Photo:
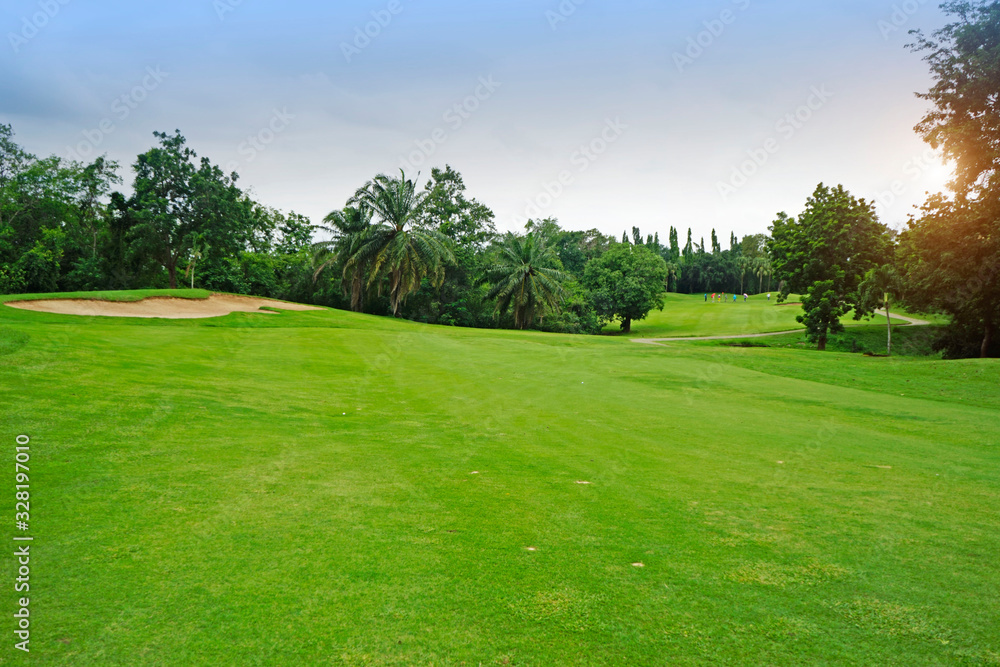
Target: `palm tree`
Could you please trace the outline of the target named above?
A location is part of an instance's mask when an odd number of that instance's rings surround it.
[[[744,294],[744,285],[745,275],[747,271],[752,269],[756,262],[755,260],[748,256],[740,256],[737,260],[737,267],[740,271],[741,283],[739,293]]]
[[[755,259],[753,270],[759,281],[758,295],[763,292],[763,277],[768,276],[770,282],[770,277],[773,273],[773,269],[771,261],[768,257],[762,256]]]
[[[423,197],[412,180],[407,179],[401,169],[399,179],[381,174],[357,191],[349,203],[359,208],[372,211],[380,222],[373,225],[360,241],[351,261],[364,268],[368,275],[367,283],[369,287],[383,277],[388,278],[390,303],[394,316],[398,316],[400,307],[409,294],[419,289],[422,279],[430,276],[434,285],[439,286],[444,276],[443,262],[454,261],[450,240],[439,231],[415,226],[416,215]]]
[[[349,206],[342,210],[333,211],[324,218],[325,225],[319,225],[315,228],[331,233],[331,239],[313,244],[315,271],[313,278],[314,282],[326,268],[336,265],[342,266],[342,288],[345,295],[351,296],[351,311],[361,312],[364,304],[366,266],[358,260],[357,254],[371,230],[372,212],[364,207],[353,207]]]
[[[523,237],[509,234],[504,238],[500,253],[500,261],[486,270],[486,279],[492,283],[488,298],[497,300],[497,312],[502,315],[509,309],[513,310],[516,328],[523,329],[532,325],[537,315],[544,315],[547,310],[555,309],[563,296],[562,283],[570,277],[554,267],[559,265],[558,257],[552,248],[547,247],[543,238],[532,232]]]
[[[858,319],[863,311],[869,313],[876,308],[878,304],[884,301],[884,308],[887,321],[887,352],[890,356],[892,348],[890,306],[891,300],[897,300],[901,297],[904,287],[903,279],[892,265],[886,264],[870,270],[866,274],[858,289]]]

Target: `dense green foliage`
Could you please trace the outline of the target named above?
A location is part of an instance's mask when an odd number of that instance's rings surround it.
[[[591,291],[597,313],[603,322],[619,319],[622,332],[630,333],[633,320],[642,320],[654,308],[662,310],[664,306],[663,295],[666,290],[668,271],[665,261],[645,246],[624,243],[615,246],[602,256],[588,264],[584,276],[584,283]]]
[[[952,315],[953,325],[938,346],[952,357],[1000,355],[1000,208],[1000,1],[946,2],[941,6],[953,20],[929,38],[918,30],[914,51],[924,51],[935,84],[922,97],[934,105],[916,129],[932,147],[939,148],[956,166],[956,178],[952,184],[953,196],[933,195],[902,237],[901,252],[911,299],[922,306],[938,308]]]
[[[886,348],[887,354],[892,354],[892,332],[891,317],[893,304],[901,300],[905,289],[903,279],[892,264],[884,264],[868,270],[858,288],[858,295],[855,305],[855,319],[859,320],[864,317],[869,317],[879,308],[884,309],[887,319],[887,341]]]
[[[502,315],[509,310],[513,311],[515,328],[523,329],[532,325],[536,318],[557,310],[563,295],[563,284],[569,277],[557,268],[561,264],[554,251],[546,245],[544,236],[532,232],[522,237],[511,234],[504,238],[498,263],[486,269],[486,279],[494,284],[487,296],[497,300],[497,311]]]
[[[826,349],[827,339],[830,334],[836,334],[844,331],[840,319],[851,310],[838,292],[833,280],[821,280],[811,284],[803,300],[803,306],[804,314],[797,317],[797,321],[805,325],[808,339],[817,344],[818,350],[822,351]]]
[[[236,187],[236,175],[225,175],[207,160],[198,160],[181,135],[156,134],[160,145],[139,156],[134,166],[133,196],[127,198],[112,189],[122,182],[116,164],[99,157],[88,166],[55,158],[38,159],[15,144],[11,126],[0,126],[0,292],[4,293],[170,287],[178,284],[178,273],[190,267],[196,274],[196,285],[210,289],[309,300],[310,222],[294,213],[286,215],[256,203]],[[196,250],[201,255],[196,268],[192,262]]]
[[[800,321],[806,324],[811,339],[816,342],[820,350],[824,349],[828,333],[837,333],[841,316],[856,307],[859,301],[858,288],[868,271],[889,261],[892,256],[892,238],[890,230],[879,222],[874,210],[874,203],[856,199],[841,186],[833,188],[820,184],[806,203],[804,210],[796,219],[781,212],[771,226],[771,238],[768,244],[776,275],[781,281],[779,300],[784,300],[792,292],[809,294],[802,302],[805,313]]]

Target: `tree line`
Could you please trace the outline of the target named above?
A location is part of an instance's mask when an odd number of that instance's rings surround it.
[[[259,203],[238,184],[239,174],[229,174],[190,148],[181,133],[154,133],[156,145],[138,156],[132,165],[131,196],[116,189],[123,183],[120,165],[101,156],[90,164],[33,156],[16,143],[11,125],[0,125],[0,293],[33,293],[189,286],[284,299],[449,325],[530,328],[577,333],[598,333],[606,323],[619,320],[624,330],[662,304],[664,291],[732,290],[762,286],[771,275],[764,235],[749,236],[723,251],[713,230],[711,250],[690,240],[680,248],[673,228],[668,246],[634,228],[619,241],[596,230],[567,231],[554,219],[530,221],[522,233],[498,233],[493,210],[468,195],[462,175],[450,166],[433,169],[422,189],[408,174],[377,175],[317,225],[295,212],[286,214]]]
[[[556,219],[530,220],[523,232],[497,232],[494,212],[468,194],[461,174],[449,165],[434,169],[422,187],[408,174],[376,175],[317,225],[298,213],[284,213],[259,203],[229,174],[189,147],[181,133],[154,133],[157,143],[132,163],[131,195],[121,193],[121,165],[101,156],[89,164],[32,155],[15,142],[11,125],[0,125],[0,294],[189,286],[270,297],[453,326],[528,328],[573,333],[597,333],[614,321],[626,332],[654,308],[664,308],[664,293],[757,293],[777,289],[779,299],[802,294],[802,322],[820,350],[848,312],[858,319],[899,304],[947,313],[953,322],[936,346],[951,357],[998,355],[1000,314],[1000,2],[945,2],[942,9],[956,20],[928,37],[916,30],[912,50],[925,52],[935,84],[923,97],[933,105],[916,130],[957,166],[952,196],[933,194],[900,234],[878,221],[873,202],[856,198],[842,186],[818,186],[798,216],[779,213],[766,234],[730,238],[726,249],[713,229],[708,244],[688,230],[682,246],[677,228],[671,227],[666,242],[635,227],[618,239],[595,230],[564,230]]]

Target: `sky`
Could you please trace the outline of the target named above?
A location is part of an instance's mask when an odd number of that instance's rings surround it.
[[[714,228],[722,239],[764,232],[779,211],[797,215],[818,183],[842,184],[858,197],[876,201],[881,220],[899,229],[929,191],[942,191],[951,172],[913,130],[929,107],[915,96],[932,85],[925,62],[907,49],[909,29],[935,30],[946,20],[931,0],[847,0],[831,3],[773,0],[659,1],[646,0],[360,1],[175,0],[169,3],[65,0],[5,0],[0,12],[0,123],[12,123],[16,141],[32,153],[88,161],[104,153],[121,164],[127,190],[135,157],[155,144],[152,132],[180,130],[197,154],[240,174],[240,184],[266,205],[307,215],[316,223],[376,174],[404,172],[425,181],[432,168],[449,164],[463,174],[469,194],[493,209],[499,230],[520,230],[529,218],[556,217],[565,229],[597,229],[617,236],[634,226],[665,239],[671,225],[707,239]]]

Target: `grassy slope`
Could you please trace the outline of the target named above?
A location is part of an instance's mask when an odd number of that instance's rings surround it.
[[[148,290],[108,291],[51,293],[47,294],[24,294],[0,296],[0,303],[7,301],[49,299],[92,299],[110,301],[132,302],[152,297],[168,297],[194,299],[207,299],[213,292],[200,289],[178,289],[174,290],[164,289],[160,290],[150,289]]]
[[[776,292],[768,302],[764,295],[755,295],[745,302],[741,298],[735,303],[706,303],[702,295],[667,294],[664,311],[652,311],[646,320],[633,323],[631,337],[653,338],[658,337],[690,337],[720,335],[738,335],[754,333],[789,331],[804,328],[795,318],[802,313],[801,305],[794,296],[784,304],[777,304]],[[853,315],[848,315],[842,320],[847,327],[865,323],[885,325],[885,317],[876,315],[869,321],[860,323],[853,320]],[[609,333],[619,332],[618,322],[608,325],[605,330]]]
[[[873,325],[863,322],[860,326],[851,326],[842,333],[830,335],[826,350],[840,352],[886,354],[886,325]],[[933,343],[942,333],[943,327],[934,325],[925,326],[893,325],[893,354],[904,356],[934,356]],[[799,332],[762,338],[725,341],[712,343],[716,345],[748,345],[766,347],[810,350],[816,347],[815,343],[809,342],[804,332]]]
[[[179,321],[73,318],[0,308],[0,404],[5,442],[27,432],[32,442],[34,664],[111,665],[164,664],[640,664],[771,663],[913,664],[1000,661],[1000,577],[994,555],[1000,551],[1000,394],[997,361],[952,363],[777,350],[637,345],[624,340],[436,328],[333,311]],[[12,581],[13,563],[3,559],[3,580]],[[0,598],[12,610],[13,593]]]

